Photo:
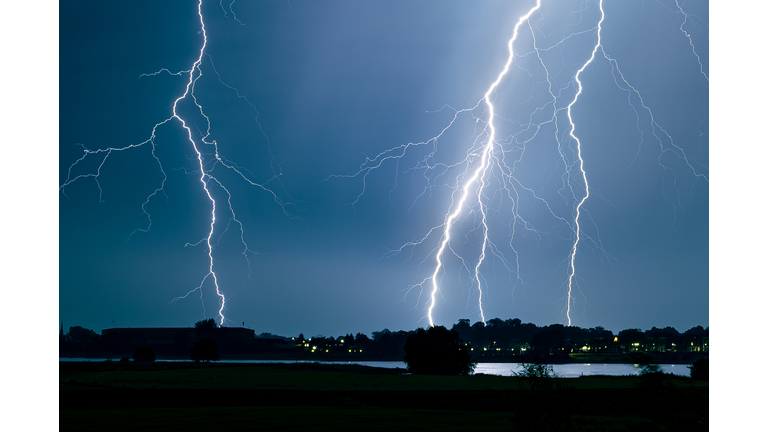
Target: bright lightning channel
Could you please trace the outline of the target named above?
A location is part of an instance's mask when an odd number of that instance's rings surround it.
[[[432,289],[427,316],[430,326],[434,326],[433,311],[436,304],[436,295],[439,291],[438,276],[443,264],[443,255],[450,240],[450,231],[453,224],[462,212],[469,193],[470,188],[477,180],[481,181],[477,193],[482,215],[481,219],[483,227],[483,241],[481,255],[475,268],[475,274],[479,295],[479,307],[482,320],[485,324],[484,313],[482,307],[482,287],[480,283],[479,268],[485,258],[485,252],[488,242],[488,230],[485,213],[481,197],[485,183],[483,179],[487,173],[491,151],[495,145],[494,106],[491,100],[491,96],[503,78],[508,72],[514,56],[513,45],[517,37],[520,26],[529,19],[532,14],[541,7],[541,0],[537,0],[536,6],[531,9],[527,14],[520,18],[514,28],[513,35],[508,44],[509,55],[502,71],[486,92],[483,99],[488,106],[489,114],[489,119],[488,123],[489,133],[486,143],[482,150],[481,161],[474,173],[465,183],[461,197],[454,209],[445,219],[443,237],[437,252],[435,269],[431,277]]]
[[[615,81],[618,88],[629,93],[630,96],[634,94],[640,102],[640,106],[648,113],[653,136],[658,141],[660,148],[658,159],[660,165],[666,171],[672,172],[671,168],[663,163],[661,159],[662,155],[668,152],[672,153],[684,162],[696,178],[708,182],[708,176],[697,170],[682,148],[675,144],[670,134],[655,121],[652,110],[645,103],[639,91],[629,83],[621,72],[617,60],[609,56],[602,45],[602,24],[605,18],[605,12],[603,8],[603,0],[598,1],[601,17],[597,26],[597,40],[589,59],[575,74],[574,79],[578,85],[578,90],[572,102],[568,105],[567,110],[570,127],[570,136],[576,142],[579,167],[585,188],[585,194],[577,204],[574,222],[575,239],[569,257],[569,272],[567,290],[567,296],[566,315],[569,327],[571,323],[571,307],[573,288],[573,281],[576,271],[575,261],[577,250],[582,234],[580,218],[583,204],[590,197],[590,190],[581,153],[581,142],[575,134],[576,128],[571,115],[571,109],[576,102],[583,89],[582,83],[579,78],[581,74],[594,60],[599,49],[609,63],[612,69],[612,73],[618,73],[618,77]],[[704,71],[700,58],[696,52],[691,37],[683,28],[688,16],[676,0],[677,9],[686,17],[680,29],[687,37],[700,66],[702,75],[709,81],[708,77]],[[662,138],[657,135],[657,130],[662,131],[671,145],[665,146]],[[637,109],[628,97],[629,103],[638,117],[638,129],[642,135],[639,126],[640,119]],[[668,202],[676,209],[674,203],[665,193],[664,195]],[[623,87],[619,82],[624,83]]]
[[[575,259],[578,245],[580,241],[581,233],[580,217],[581,213],[581,208],[584,203],[589,197],[589,186],[584,168],[584,162],[581,153],[581,143],[575,134],[575,125],[572,118],[571,111],[572,107],[577,101],[580,94],[582,93],[583,87],[579,77],[586,67],[594,60],[596,52],[601,45],[601,33],[602,23],[604,19],[603,0],[599,0],[599,5],[601,16],[597,26],[597,42],[588,61],[577,71],[574,78],[578,85],[578,90],[573,100],[567,107],[567,114],[571,128],[569,133],[572,138],[577,144],[577,157],[579,161],[579,167],[585,187],[585,194],[576,206],[575,225],[575,239],[571,251],[569,260],[570,270],[568,282],[566,314],[569,327],[571,324],[571,304],[573,285],[573,278],[575,274]]]
[[[122,147],[91,150],[83,146],[83,155],[69,167],[67,178],[59,188],[66,197],[65,188],[78,180],[92,177],[99,188],[99,199],[102,203],[102,190],[99,179],[103,165],[112,154],[141,147],[147,144],[151,145],[151,152],[158,165],[163,177],[160,185],[150,194],[142,205],[142,209],[148,220],[148,227],[135,229],[128,238],[139,232],[148,232],[153,221],[147,207],[151,199],[163,191],[167,177],[159,158],[155,153],[156,146],[155,142],[157,129],[173,120],[179,121],[195,154],[200,176],[199,181],[206,196],[211,205],[209,229],[203,240],[185,245],[193,247],[204,243],[207,249],[208,262],[207,271],[199,285],[186,293],[171,300],[171,304],[186,297],[199,290],[202,304],[204,284],[210,279],[213,284],[215,293],[219,300],[217,315],[220,327],[227,321],[225,316],[226,298],[219,284],[219,279],[214,268],[214,249],[216,245],[214,235],[217,225],[217,201],[209,186],[216,185],[226,194],[228,207],[230,214],[229,222],[223,231],[226,232],[233,221],[240,227],[240,239],[244,248],[242,253],[249,265],[248,253],[252,252],[244,239],[243,224],[236,217],[231,201],[232,195],[222,182],[212,172],[215,166],[220,165],[235,173],[250,185],[255,186],[267,192],[289,218],[294,218],[286,212],[286,206],[293,204],[284,201],[266,184],[278,178],[273,165],[273,176],[265,183],[259,183],[250,179],[241,168],[221,155],[216,141],[206,141],[210,135],[210,120],[195,96],[195,85],[203,75],[201,67],[208,40],[202,10],[203,0],[198,0],[197,10],[203,42],[197,58],[188,70],[173,72],[164,68],[153,73],[143,74],[139,77],[152,77],[164,72],[174,76],[189,76],[184,92],[174,100],[172,107],[172,116],[154,125],[149,139],[143,142]],[[205,153],[193,137],[192,131],[184,117],[178,111],[179,103],[190,97],[194,105],[207,124],[207,129],[200,140],[202,144],[214,147],[213,160],[206,160]],[[77,175],[73,175],[73,168],[88,158],[103,157],[95,172]],[[245,100],[251,107],[256,108],[234,88],[224,83],[216,71],[211,59],[211,65],[220,83],[237,92],[237,97]],[[237,22],[243,25],[237,18],[232,8],[234,1],[228,7]],[[202,310],[205,316],[205,303]],[[222,9],[227,16],[222,2]]]
[[[446,267],[446,254],[450,253],[461,262],[461,269],[471,277],[471,285],[477,287],[478,297],[477,301],[480,318],[485,323],[483,304],[485,285],[480,269],[491,254],[521,283],[518,253],[512,244],[518,225],[535,238],[541,238],[541,233],[519,213],[521,193],[525,193],[536,203],[542,205],[549,216],[570,232],[570,245],[564,263],[567,267],[565,317],[570,327],[577,270],[576,261],[579,249],[590,244],[610,258],[614,259],[603,249],[599,231],[596,226],[594,238],[584,231],[585,217],[595,225],[584,205],[594,193],[600,198],[600,192],[590,187],[582,153],[582,144],[576,133],[577,128],[571,112],[584,91],[580,75],[595,62],[598,50],[609,63],[617,88],[628,93],[627,101],[636,114],[640,139],[639,154],[644,141],[641,126],[641,110],[647,113],[652,134],[659,145],[658,161],[665,173],[675,176],[674,169],[662,160],[663,154],[672,154],[685,163],[697,180],[709,181],[696,167],[697,163],[690,159],[667,131],[657,123],[651,110],[645,103],[639,91],[629,83],[620,70],[617,60],[607,54],[602,41],[602,27],[606,17],[602,0],[596,1],[600,11],[600,19],[594,27],[570,33],[567,28],[562,40],[546,48],[539,48],[534,28],[531,24],[532,16],[540,10],[542,1],[538,0],[535,6],[518,19],[507,45],[509,55],[503,68],[479,102],[470,108],[457,109],[446,105],[438,111],[448,108],[454,111],[453,119],[436,135],[428,140],[393,147],[365,160],[356,173],[348,175],[333,175],[326,178],[361,178],[362,190],[350,204],[354,206],[365,193],[368,175],[388,161],[400,162],[410,150],[423,146],[429,149],[426,156],[421,157],[416,166],[404,172],[422,171],[427,184],[418,199],[441,187],[453,188],[448,213],[422,237],[405,243],[401,247],[388,252],[385,257],[401,254],[408,247],[412,250],[440,232],[439,241],[420,263],[419,268],[434,254],[434,266],[427,277],[406,289],[406,295],[418,287],[423,296],[427,282],[431,284],[428,297],[426,318],[431,326],[435,325],[433,314],[441,291],[439,278]],[[539,66],[544,70],[549,101],[537,106],[519,132],[505,138],[497,138],[496,120],[512,121],[497,116],[493,96],[515,60],[514,45],[518,38],[520,26],[527,22],[531,34],[534,50],[516,57],[522,59],[535,54]],[[558,193],[565,202],[573,202],[569,217],[561,216],[542,195],[515,176],[516,165],[522,161],[527,144],[539,135],[545,125],[551,125],[562,165],[562,186]],[[589,58],[575,70],[569,82],[556,88],[542,54],[556,48],[563,49],[568,40],[591,33],[595,35]],[[446,164],[435,160],[438,142],[457,121],[459,116],[469,113],[477,124],[483,123],[464,159],[456,163]],[[499,212],[499,208],[490,208],[492,196],[486,195],[485,190],[492,180],[499,182],[500,188],[494,196],[508,199],[513,204],[508,246],[514,255],[514,263],[509,262],[489,236],[489,211]],[[451,246],[456,223],[468,214],[476,214],[474,231],[481,239],[479,257],[471,264]],[[559,114],[566,111],[568,123],[563,129],[569,139],[560,136]],[[442,187],[435,184],[441,176],[448,177],[453,169],[459,172]],[[473,113],[484,103],[488,113],[487,122]],[[687,38],[701,66],[701,62],[690,36],[684,29],[685,20],[680,29]],[[571,88],[574,94],[567,103],[559,104],[560,97]],[[542,121],[534,121],[534,115],[550,110],[552,114]],[[517,152],[518,156],[510,163],[505,158],[509,152]],[[587,2],[582,2],[578,15],[587,10]],[[672,198],[662,191],[665,198],[676,209]],[[583,184],[584,191],[578,193],[574,184]],[[517,66],[533,76],[523,63]],[[680,13],[688,17],[676,1]]]
[[[432,149],[412,170],[424,170],[428,185],[416,199],[429,193],[435,186],[432,182],[449,171],[467,165],[464,171],[456,175],[448,213],[444,216],[442,224],[431,228],[424,237],[406,243],[399,248],[389,252],[384,256],[393,256],[423,243],[439,230],[442,234],[437,245],[428,255],[435,254],[435,265],[430,276],[407,288],[406,295],[417,286],[423,294],[425,283],[432,282],[425,318],[434,326],[433,312],[437,303],[437,294],[441,292],[438,279],[445,265],[445,255],[448,251],[461,261],[463,269],[472,276],[472,283],[478,290],[478,309],[481,320],[485,324],[485,315],[483,307],[484,285],[480,270],[490,253],[511,273],[515,273],[517,282],[522,282],[517,252],[512,244],[519,223],[526,232],[538,238],[542,235],[519,212],[521,191],[529,194],[534,201],[543,205],[549,215],[570,231],[577,229],[572,223],[557,214],[547,201],[531,188],[524,185],[514,174],[516,164],[521,160],[526,145],[538,136],[544,125],[551,123],[555,128],[555,138],[565,169],[563,189],[568,188],[574,193],[568,181],[570,170],[557,135],[558,112],[565,109],[556,107],[558,98],[553,92],[548,70],[540,55],[540,50],[536,45],[536,38],[530,23],[531,16],[540,9],[542,0],[538,0],[535,6],[518,19],[511,38],[507,42],[508,56],[502,70],[481,99],[472,108],[458,109],[446,106],[454,111],[453,119],[438,134],[427,141],[402,145],[386,150],[371,158],[367,158],[356,173],[349,175],[333,175],[326,178],[362,178],[362,190],[350,204],[354,206],[365,193],[368,174],[390,159],[399,162],[411,148],[430,145]],[[527,125],[519,132],[505,140],[511,142],[518,141],[520,154],[511,166],[505,160],[505,153],[509,152],[497,138],[496,120],[497,116],[493,98],[502,79],[507,75],[515,57],[514,43],[518,38],[520,26],[527,22],[533,36],[534,49],[541,65],[547,73],[547,80],[552,100],[535,109]],[[471,114],[484,103],[487,108],[488,120],[475,138],[464,159],[457,163],[448,165],[433,161],[438,141],[454,124],[461,114],[470,113],[478,124],[483,120]],[[484,192],[492,177],[501,183],[501,191],[511,201],[513,218],[510,227],[509,247],[516,258],[513,266],[490,238],[488,220],[489,202]],[[463,216],[465,207],[469,209],[470,193],[474,187],[479,216],[476,229],[482,237],[479,256],[473,267],[451,246],[453,225]],[[533,119],[533,115],[544,110],[551,104],[553,112],[550,118],[537,124]],[[569,35],[548,50],[559,46],[572,37],[593,31],[593,29]],[[530,137],[520,139],[524,133],[533,133]],[[498,175],[492,172],[494,167],[501,171]],[[500,209],[493,209],[497,214]]]

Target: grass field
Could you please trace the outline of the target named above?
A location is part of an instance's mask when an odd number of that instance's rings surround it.
[[[59,362],[60,431],[96,431],[139,430],[143,431],[332,430],[394,431],[411,430],[470,431],[474,430],[543,431],[550,430],[601,431],[708,430],[708,383],[677,377],[670,377],[652,382],[636,376],[564,378],[548,380],[545,391],[515,377],[485,376],[419,376],[404,374],[405,370],[373,368],[355,365],[299,364],[229,364],[93,362],[89,363]]]

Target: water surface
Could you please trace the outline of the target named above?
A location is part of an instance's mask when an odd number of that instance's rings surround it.
[[[570,378],[582,376],[597,375],[618,376],[639,374],[640,368],[630,364],[575,364],[560,364],[552,365],[554,373],[560,377]],[[351,362],[284,360],[221,360],[216,363],[253,363],[257,364],[272,363],[313,363],[336,364],[353,364],[374,367],[408,369],[403,361],[349,361]],[[475,368],[475,374],[510,376],[516,372],[520,371],[520,365],[515,363],[478,363]],[[660,364],[662,372],[685,376],[690,376],[690,370],[686,364]],[[102,362],[108,359],[66,358],[60,358],[59,361],[71,361]],[[158,360],[162,361],[175,362],[190,360]]]

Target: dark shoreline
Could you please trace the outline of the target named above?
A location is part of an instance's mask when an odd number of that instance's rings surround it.
[[[221,360],[232,361],[242,360],[247,361],[255,360],[274,361],[307,361],[350,362],[397,361],[402,361],[402,357],[386,356],[359,356],[337,355],[286,355],[286,353],[265,353],[256,355],[222,355]],[[591,354],[579,353],[564,357],[553,357],[542,359],[548,364],[585,364],[589,363],[602,364],[632,364],[636,363],[626,354],[621,353],[601,354]],[[708,353],[667,353],[651,352],[645,354],[649,356],[653,362],[661,364],[690,364],[699,359],[709,358]],[[526,363],[531,362],[535,359],[530,356],[484,356],[480,357],[472,357],[472,362],[483,363]],[[59,358],[76,358],[102,360],[103,359],[120,360],[120,356],[98,355],[60,355]],[[158,361],[169,360],[190,360],[183,356],[163,356],[157,358]]]

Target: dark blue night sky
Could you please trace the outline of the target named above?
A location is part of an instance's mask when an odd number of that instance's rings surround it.
[[[507,44],[518,20],[536,1],[328,1],[291,1],[202,3],[207,44],[193,92],[177,105],[200,149],[217,209],[212,241],[213,267],[226,302],[225,324],[285,335],[328,335],[426,327],[431,282],[414,287],[432,274],[445,216],[479,159],[490,117],[482,98],[507,61]],[[218,318],[219,298],[207,273],[211,204],[202,187],[198,159],[182,125],[176,118],[158,127],[154,141],[126,150],[90,154],[70,170],[86,148],[92,151],[142,144],[151,138],[153,127],[171,117],[174,101],[183,94],[204,40],[195,0],[99,4],[69,2],[60,4],[59,112],[59,263],[59,314],[65,325],[92,328],[190,325],[203,318]],[[573,325],[614,329],[673,326],[681,331],[709,323],[709,17],[707,2],[675,1],[605,1],[601,48],[580,76],[583,91],[571,109],[591,194],[581,208],[581,239],[576,254],[571,316]],[[459,319],[480,320],[474,270],[482,245],[484,211],[491,246],[480,269],[485,318],[516,318],[541,325],[566,322],[567,293],[576,206],[586,192],[566,109],[576,95],[575,73],[589,58],[597,40],[598,1],[546,1],[519,30],[512,66],[493,95],[497,133],[493,160],[507,162],[488,171],[484,208],[477,205],[476,187],[452,230],[434,311],[434,323],[449,326]],[[389,149],[402,158],[374,159]]]

